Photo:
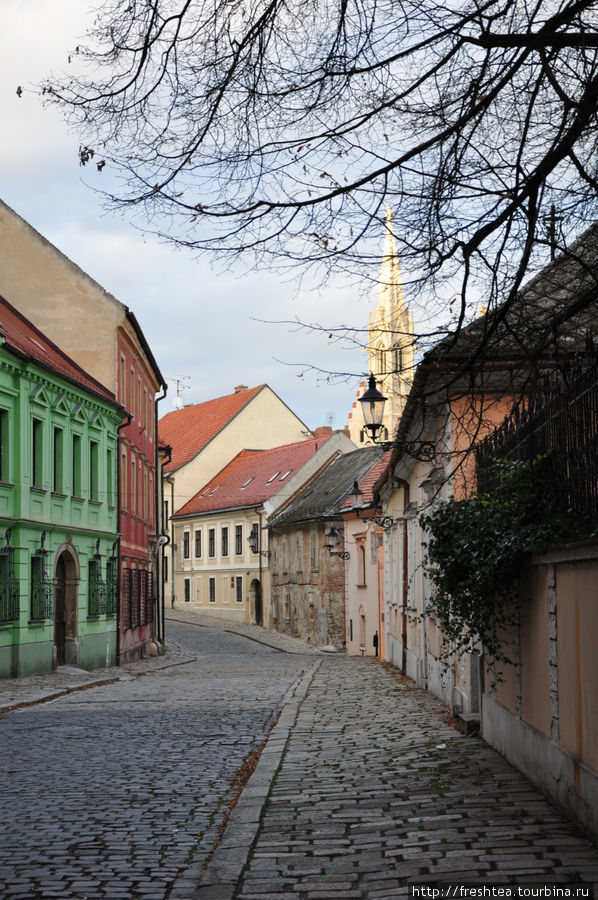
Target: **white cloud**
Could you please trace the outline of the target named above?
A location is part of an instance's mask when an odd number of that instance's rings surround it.
[[[83,183],[91,174],[77,165],[77,136],[70,134],[56,110],[44,108],[29,87],[52,72],[70,71],[66,58],[91,22],[87,6],[79,0],[2,0],[0,7],[0,112],[3,136],[0,146],[0,196],[76,263],[136,313],[164,376],[189,375],[191,384],[184,401],[197,401],[230,392],[236,384],[269,384],[310,427],[325,423],[332,412],[335,426],[342,427],[351,408],[358,379],[333,385],[308,373],[306,363],[328,370],[359,372],[367,362],[359,350],[348,351],[328,338],[328,332],[312,333],[283,325],[267,325],[255,320],[299,320],[331,326],[341,323],[364,326],[367,322],[367,304],[356,289],[298,290],[292,277],[266,273],[241,276],[211,269],[209,263],[142,234],[130,225],[102,211],[100,197]],[[16,94],[18,84],[26,90],[20,100]],[[275,359],[304,366],[284,365]]]

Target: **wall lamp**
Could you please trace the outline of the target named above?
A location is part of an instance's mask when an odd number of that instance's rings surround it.
[[[370,373],[367,390],[360,399],[366,429],[371,437],[373,443],[378,445],[387,450],[393,447],[398,447],[401,452],[407,454],[420,461],[432,462],[436,455],[436,448],[434,442],[428,441],[383,441],[377,440],[377,434],[383,427],[383,416],[385,403],[387,399],[377,388],[375,376]]]
[[[325,542],[324,546],[328,551],[331,556],[337,556],[344,560],[348,560],[351,554],[347,551],[334,550],[334,546],[342,540],[343,532],[339,531],[334,525],[331,525],[330,530],[325,535],[326,542]]]
[[[250,548],[253,553],[267,558],[271,558],[271,551],[260,549],[260,534],[259,536],[257,525],[254,525],[247,539]]]

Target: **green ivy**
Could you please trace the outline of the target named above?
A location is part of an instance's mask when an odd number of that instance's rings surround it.
[[[527,553],[544,550],[563,539],[572,540],[580,536],[584,525],[572,514],[559,512],[554,506],[549,457],[538,457],[530,462],[494,461],[495,488],[490,492],[477,494],[466,500],[450,500],[431,514],[420,516],[420,524],[428,533],[426,569],[431,579],[433,592],[427,612],[435,617],[444,632],[444,657],[469,649],[480,639],[487,652],[499,660],[508,661],[503,648],[504,633],[516,622],[521,602],[518,581],[522,563]]]

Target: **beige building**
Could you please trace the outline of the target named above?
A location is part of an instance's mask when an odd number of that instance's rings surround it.
[[[241,385],[235,388],[233,393],[201,403],[189,405],[166,414],[159,422],[159,441],[171,448],[170,461],[165,465],[164,508],[166,522],[175,510],[179,510],[244,448],[265,449],[305,439],[310,433],[307,427],[267,385],[251,388]],[[165,592],[171,603],[182,601],[183,595],[177,592],[177,588],[185,586],[176,581],[172,558],[173,544],[175,554],[182,551],[171,526],[170,543],[164,554],[164,578],[169,587]]]
[[[387,399],[380,439],[385,440],[391,439],[396,429],[412,383],[414,366],[414,334],[413,317],[405,302],[393,226],[392,211],[390,205],[387,209],[385,239],[383,249],[377,303],[374,313],[370,315],[368,329],[368,363],[369,373],[375,376],[378,388]],[[364,429],[364,422],[360,398],[367,390],[367,382],[362,381],[348,421],[350,435],[356,446],[368,442],[368,436]]]
[[[270,551],[264,526],[267,516],[282,505],[335,456],[354,448],[348,437],[342,432],[332,433],[330,429],[318,429],[314,437],[267,450],[243,450],[173,515],[175,546],[175,589],[178,606],[189,604],[211,616],[223,619],[269,625],[272,619],[270,601]]]

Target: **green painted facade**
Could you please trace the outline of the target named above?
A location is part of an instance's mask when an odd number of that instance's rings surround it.
[[[116,664],[117,638],[117,426],[123,421],[120,407],[55,372],[0,345],[0,677],[14,677],[51,670],[62,663],[88,668]]]

